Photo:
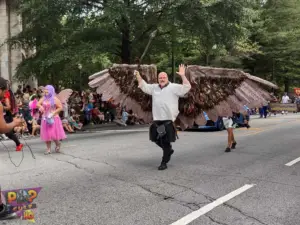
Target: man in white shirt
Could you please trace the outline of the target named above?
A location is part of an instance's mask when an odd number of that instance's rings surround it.
[[[174,152],[171,143],[176,141],[176,131],[174,123],[179,113],[179,97],[183,97],[184,95],[188,93],[191,88],[191,84],[187,79],[185,75],[185,66],[180,64],[178,74],[182,79],[182,84],[177,84],[169,82],[168,75],[164,72],[159,73],[158,78],[158,84],[148,84],[143,80],[138,71],[134,71],[136,76],[139,84],[139,88],[146,94],[152,95],[152,105],[153,123],[150,127],[150,140],[154,142],[163,149],[163,155],[161,164],[158,168],[159,170],[163,170],[167,169],[167,164],[170,160],[171,156]]]
[[[288,93],[284,93],[284,96],[282,98],[282,104],[288,104],[290,99],[288,95],[286,94]],[[283,114],[285,113],[287,116],[288,111],[284,111],[286,112],[282,111],[282,115]]]

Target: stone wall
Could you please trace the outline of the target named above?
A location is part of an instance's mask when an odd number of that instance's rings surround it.
[[[9,38],[14,36],[21,32],[22,27],[21,24],[20,17],[17,15],[16,10],[11,7],[10,8],[8,3],[12,3],[13,0],[0,0],[0,46]],[[14,76],[16,72],[17,65],[22,61],[22,54],[20,49],[10,49],[5,43],[0,49],[0,76],[11,81],[12,83],[12,87],[13,91],[17,91],[17,87],[20,83],[16,80]],[[37,83],[35,79],[30,79],[27,83],[22,85],[26,86],[28,83],[32,87],[37,87]]]

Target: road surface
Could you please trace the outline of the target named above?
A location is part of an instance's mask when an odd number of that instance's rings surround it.
[[[284,116],[280,115],[265,119],[252,119],[250,129],[235,129],[237,149],[230,153],[224,153],[227,139],[226,132],[179,132],[180,139],[174,144],[175,152],[166,171],[157,171],[163,152],[148,141],[148,128],[115,131],[111,130],[71,135],[68,140],[63,142],[62,154],[44,155],[45,146],[37,140],[28,141],[36,156],[35,161],[28,150],[24,148],[24,159],[19,168],[14,167],[8,158],[6,150],[0,149],[0,180],[3,190],[33,187],[43,187],[35,202],[37,207],[35,218],[36,224],[55,225],[185,225],[296,225],[300,223],[300,151],[300,116],[295,114]],[[16,164],[20,161],[22,153],[12,152],[11,157]],[[29,222],[18,220],[2,222],[2,224],[30,224]],[[13,148],[12,142],[8,141],[4,143]]]

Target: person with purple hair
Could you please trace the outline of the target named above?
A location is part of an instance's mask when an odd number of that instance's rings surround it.
[[[42,140],[46,142],[47,148],[46,155],[51,154],[51,141],[54,141],[56,145],[55,151],[59,154],[61,143],[60,145],[60,141],[66,138],[65,132],[63,128],[62,122],[58,114],[63,110],[62,105],[59,99],[55,95],[55,91],[53,86],[47,85],[44,89],[44,95],[39,101],[37,106],[42,114],[42,118],[40,132],[40,136]]]

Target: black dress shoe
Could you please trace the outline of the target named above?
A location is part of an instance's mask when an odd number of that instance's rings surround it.
[[[226,152],[231,152],[231,149],[227,147],[225,151]]]
[[[163,170],[167,169],[167,164],[165,163],[161,163],[161,164],[158,168],[158,170]]]

